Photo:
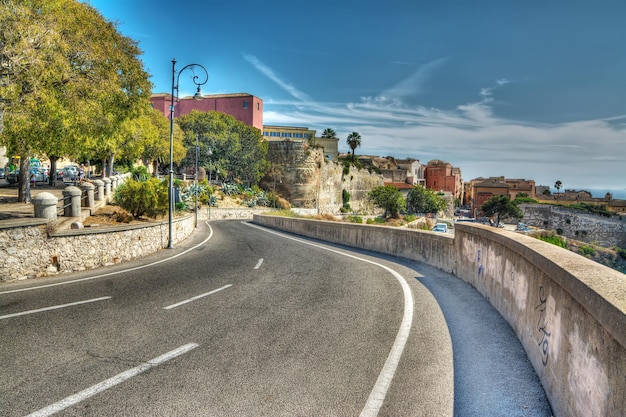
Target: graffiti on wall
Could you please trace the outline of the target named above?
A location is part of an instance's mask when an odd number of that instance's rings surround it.
[[[548,363],[549,353],[549,343],[550,333],[548,330],[548,323],[546,309],[547,311],[547,297],[545,294],[545,289],[542,285],[539,289],[539,303],[534,309],[539,312],[539,316],[537,324],[537,330],[539,334],[538,346],[541,348],[542,362],[545,367]]]

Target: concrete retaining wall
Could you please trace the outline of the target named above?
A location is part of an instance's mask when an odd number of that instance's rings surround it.
[[[374,226],[255,215],[253,221],[258,224],[318,239],[421,261],[453,274],[474,286],[497,309],[513,328],[521,342],[543,385],[556,416],[626,416],[626,275],[603,266],[566,250],[527,236],[485,226],[469,224],[456,224],[454,237],[429,232]]]

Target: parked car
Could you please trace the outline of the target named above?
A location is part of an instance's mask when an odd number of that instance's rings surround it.
[[[35,182],[44,182],[48,181],[48,175],[44,174],[44,172],[36,168],[30,170],[31,176],[31,181],[34,179]],[[6,178],[10,185],[14,184],[19,183],[19,176],[20,170],[16,169],[8,174]]]
[[[432,231],[436,232],[447,233],[448,229],[448,228],[447,224],[443,223],[438,223],[433,227]]]
[[[4,179],[6,177],[6,173],[5,168],[0,168],[0,179]]]
[[[19,182],[19,170],[15,170],[10,172],[6,175],[6,179],[10,185],[15,184]]]
[[[72,165],[68,165],[70,166],[65,166],[63,169],[63,176],[62,178],[64,182],[71,181],[75,181],[79,178],[80,168],[76,166]]]

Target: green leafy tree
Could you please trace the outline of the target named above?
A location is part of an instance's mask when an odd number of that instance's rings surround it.
[[[562,182],[559,180],[558,179],[555,183],[555,187],[557,191],[557,197],[558,199],[559,192],[562,187]]]
[[[493,196],[483,204],[481,209],[486,216],[496,216],[496,226],[500,225],[500,219],[505,217],[522,218],[523,215],[520,209],[512,202],[508,196]]]
[[[149,102],[151,85],[138,57],[140,52],[135,41],[118,33],[114,24],[105,20],[96,9],[85,3],[72,0],[3,0],[0,4],[0,63],[1,72],[0,95],[3,101],[3,125],[0,144],[6,146],[9,154],[21,156],[19,201],[29,201],[30,195],[28,176],[30,156],[48,155],[54,170],[58,158],[63,156],[82,157],[98,142],[101,150],[106,151],[110,161],[127,138],[119,133],[125,120],[135,118]]]
[[[355,160],[355,150],[356,148],[361,146],[361,142],[362,140],[361,135],[357,132],[353,132],[348,135],[347,139],[347,143],[351,149],[352,153],[352,162],[356,161]]]
[[[321,136],[322,138],[329,139],[338,139],[336,132],[331,128],[326,128],[323,132]]]
[[[446,208],[446,201],[433,191],[419,185],[414,185],[407,195],[407,212],[412,213],[437,213]]]
[[[390,185],[379,186],[372,189],[369,194],[369,198],[373,203],[376,206],[384,209],[384,217],[398,217],[399,213],[406,208],[406,201],[402,194],[394,187]]]
[[[179,125],[185,133],[185,144],[188,150],[187,155],[183,160],[181,164],[185,166],[195,166],[195,155],[196,135],[198,139],[199,145],[198,160],[199,166],[210,169],[215,173],[219,171],[223,176],[252,183],[257,183],[269,167],[265,158],[267,154],[268,144],[263,139],[260,131],[237,120],[232,116],[219,112],[214,111],[206,112],[192,111],[191,113],[184,115],[177,119]],[[210,147],[211,153],[207,152]]]
[[[142,117],[141,124],[144,131],[141,137],[143,144],[143,150],[141,154],[142,163],[146,166],[152,165],[154,173],[159,173],[162,165],[169,165],[169,156],[170,126],[169,119],[156,109],[151,109],[148,113]],[[187,151],[183,142],[184,135],[178,124],[174,123],[173,154],[173,161],[178,164],[185,158]]]

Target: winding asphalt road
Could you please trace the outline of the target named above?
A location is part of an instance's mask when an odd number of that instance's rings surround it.
[[[202,226],[192,238],[172,250],[165,250],[136,262],[59,277],[0,285],[0,415],[179,416],[550,416],[550,408],[538,380],[512,330],[489,304],[465,283],[425,265],[307,240],[238,221],[218,221]]]

